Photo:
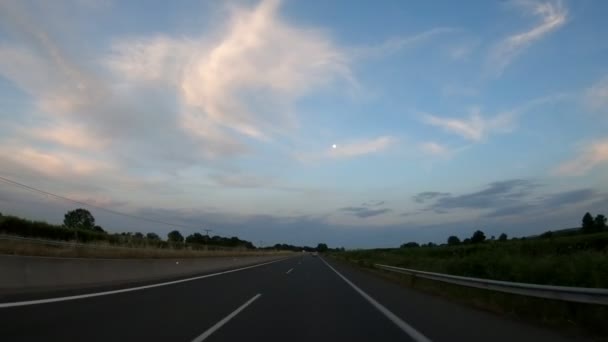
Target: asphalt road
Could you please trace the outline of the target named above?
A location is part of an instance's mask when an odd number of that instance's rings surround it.
[[[289,259],[232,272],[124,292],[68,300],[46,301],[12,305],[0,304],[0,340],[5,341],[280,341],[551,341],[566,341],[565,336],[463,306],[435,297],[415,292],[351,267],[311,256],[298,256]]]

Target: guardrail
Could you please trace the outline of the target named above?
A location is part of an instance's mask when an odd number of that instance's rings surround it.
[[[501,281],[452,275],[409,269],[375,263],[375,267],[388,271],[406,274],[417,277],[439,281],[468,287],[472,287],[527,296],[545,298],[565,301],[591,304],[608,305],[608,289],[558,286],[533,284]]]

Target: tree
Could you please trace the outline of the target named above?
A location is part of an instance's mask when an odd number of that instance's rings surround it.
[[[460,239],[456,236],[450,236],[447,240],[448,245],[456,245],[460,244]]]
[[[99,225],[95,225],[93,229],[94,231],[102,233],[106,233],[104,229],[100,226]]]
[[[75,229],[94,230],[95,224],[95,220],[92,214],[86,209],[79,208],[68,212],[64,215],[64,225],[71,229]]]
[[[551,230],[545,232],[540,235],[540,238],[552,238],[554,234]]]
[[[147,239],[153,241],[159,241],[161,240],[159,235],[155,233],[151,232],[149,233],[147,233],[146,236]]]
[[[595,222],[592,216],[588,211],[583,217],[582,220],[582,232],[586,233],[590,233],[595,232]]]
[[[206,242],[207,236],[205,236],[200,233],[195,233],[186,237],[186,243],[190,243],[203,244]]]
[[[317,246],[316,250],[319,252],[324,252],[328,250],[328,248],[327,244],[323,243],[319,243]]]
[[[478,230],[476,231],[475,231],[471,238],[471,242],[474,243],[480,243],[484,242],[486,238],[484,233],[482,231]]]
[[[418,243],[414,242],[407,242],[409,243],[405,243],[400,246],[400,248],[413,248],[420,247],[420,245]]]
[[[170,242],[175,242],[180,243],[184,242],[184,238],[180,232],[176,230],[174,230],[167,234],[168,240]]]
[[[499,236],[498,241],[505,242],[503,241],[507,241],[508,237],[507,234],[503,233],[502,232]]]
[[[143,233],[139,232],[135,232],[137,233],[134,233],[133,237],[137,239],[143,239],[144,237]]]
[[[606,227],[607,218],[604,215],[600,214],[598,215],[597,215],[594,221],[595,230],[599,232],[600,231],[604,230]]]
[[[461,242],[464,244],[469,244],[471,243],[471,239],[470,238],[466,238]]]

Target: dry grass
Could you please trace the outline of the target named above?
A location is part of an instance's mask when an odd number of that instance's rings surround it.
[[[11,255],[59,257],[98,258],[114,258],[118,259],[131,258],[185,258],[247,256],[264,256],[289,254],[293,252],[277,251],[259,251],[243,249],[231,250],[199,250],[179,249],[141,248],[131,248],[110,246],[106,244],[91,244],[76,246],[63,246],[42,244],[25,241],[20,241],[0,240],[0,254]]]

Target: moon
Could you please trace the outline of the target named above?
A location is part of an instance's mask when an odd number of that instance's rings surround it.
[[[332,146],[333,149],[336,149],[337,147],[336,143],[335,145],[334,143]]]

